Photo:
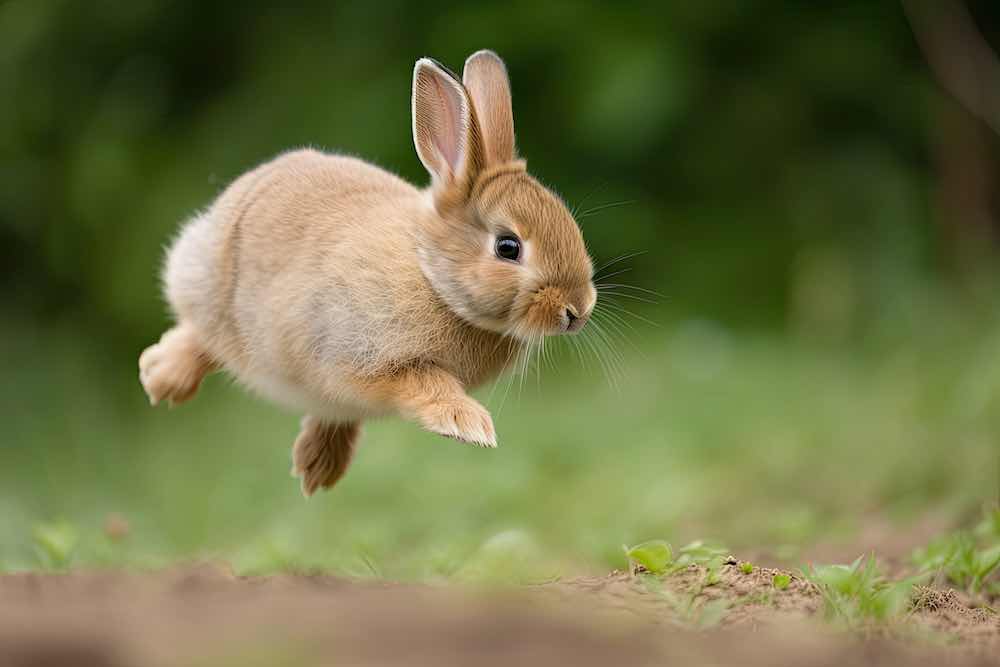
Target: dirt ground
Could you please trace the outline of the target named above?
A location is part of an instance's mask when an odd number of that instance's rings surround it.
[[[713,586],[703,587],[704,571],[695,566],[672,577],[666,593],[643,578],[624,573],[551,583],[510,591],[356,582],[321,576],[234,577],[224,566],[196,565],[154,574],[93,573],[8,575],[0,578],[0,664],[37,667],[90,666],[98,667],[244,665],[499,665],[568,664],[808,666],[861,665],[1000,665],[1000,618],[988,610],[972,608],[954,592],[926,589],[917,594],[912,618],[927,628],[916,636],[882,630],[852,635],[816,621],[823,599],[810,583],[794,576],[786,589],[777,592],[772,585],[774,571],[761,567],[746,575],[735,563],[724,566]],[[709,618],[712,609],[725,609],[722,616]]]

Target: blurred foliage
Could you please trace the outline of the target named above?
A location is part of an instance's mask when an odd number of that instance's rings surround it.
[[[993,493],[1000,425],[1000,335],[993,282],[962,291],[950,283],[935,203],[939,112],[959,113],[932,81],[898,3],[719,0],[680,2],[222,2],[183,0],[1,0],[0,10],[0,334],[6,380],[0,391],[0,568],[31,564],[32,547],[42,548],[52,568],[68,562],[153,564],[198,552],[223,553],[246,571],[327,566],[360,575],[470,576],[499,562],[574,559],[620,567],[619,545],[659,535],[685,541],[708,534],[734,544],[795,544],[856,529],[872,507],[900,517],[930,509],[959,515]],[[136,380],[135,359],[168,323],[156,278],[163,248],[179,224],[243,171],[289,147],[312,145],[360,155],[421,184],[427,180],[411,146],[409,94],[413,61],[428,54],[458,70],[467,54],[485,46],[499,51],[510,67],[519,147],[534,173],[584,210],[621,202],[580,220],[598,262],[636,251],[628,281],[666,294],[660,306],[634,305],[661,328],[636,320],[620,353],[621,394],[572,364],[538,391],[529,380],[522,400],[491,398],[503,446],[493,455],[441,441],[397,420],[372,424],[353,470],[334,491],[304,504],[293,482],[284,478],[295,419],[210,379],[202,397],[179,412],[149,411]],[[128,518],[127,536],[110,539],[99,528],[112,511]],[[976,16],[987,30],[1000,19],[995,3],[975,2]]]
[[[314,145],[361,155],[418,182],[427,181],[411,146],[408,96],[412,62],[430,54],[457,69],[475,48],[493,47],[507,59],[513,83],[519,144],[535,172],[573,203],[636,202],[584,220],[587,239],[598,258],[644,249],[651,252],[635,261],[635,281],[665,290],[672,308],[760,324],[779,323],[797,299],[831,299],[830,309],[880,309],[901,281],[933,264],[928,189],[933,104],[939,98],[898,5],[857,0],[835,3],[717,0],[694,3],[411,3],[251,2],[6,0],[0,11],[0,140],[2,188],[0,222],[4,301],[44,321],[63,318],[135,347],[159,333],[164,321],[155,268],[175,227],[241,172],[291,146]],[[815,294],[816,290],[841,290],[853,280],[853,293]]]
[[[197,399],[174,410],[149,408],[134,376],[52,331],[2,342],[17,358],[4,377],[12,389],[0,458],[0,569],[36,566],[34,527],[39,523],[76,526],[73,564],[161,566],[179,557],[210,556],[230,560],[240,573],[323,568],[356,575],[413,578],[468,577],[514,568],[517,579],[535,581],[579,568],[622,568],[622,546],[661,536],[674,544],[712,538],[740,551],[764,545],[796,561],[799,547],[818,541],[842,544],[884,517],[902,529],[927,512],[958,524],[998,497],[997,448],[1000,426],[1000,320],[974,332],[958,311],[938,304],[915,313],[914,330],[933,335],[898,335],[891,350],[848,351],[691,321],[660,328],[626,359],[628,380],[616,391],[603,381],[593,361],[581,369],[567,353],[537,379],[507,380],[478,394],[495,416],[501,447],[489,452],[434,436],[396,418],[370,422],[351,470],[333,490],[304,501],[297,481],[287,476],[298,419],[233,387],[223,376],[211,376]],[[110,514],[120,514],[129,524],[128,534],[114,541],[107,535]],[[935,327],[937,319],[962,326]]]

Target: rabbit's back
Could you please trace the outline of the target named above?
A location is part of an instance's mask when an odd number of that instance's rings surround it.
[[[169,252],[164,276],[167,299],[179,318],[193,322],[203,334],[206,349],[241,379],[275,399],[299,407],[310,397],[329,391],[324,385],[339,369],[360,372],[389,364],[419,350],[441,322],[426,319],[433,297],[412,252],[412,227],[426,205],[420,191],[396,176],[353,157],[302,150],[280,156],[233,181],[208,211],[190,220]]]

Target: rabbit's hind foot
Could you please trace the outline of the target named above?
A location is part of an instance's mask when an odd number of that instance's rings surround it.
[[[302,421],[301,430],[294,443],[292,454],[293,464],[291,475],[301,478],[301,488],[304,496],[309,497],[318,489],[332,487],[345,473],[353,456],[360,433],[360,426],[357,422],[337,423],[324,422],[312,416],[305,416]]]
[[[139,359],[140,381],[152,406],[164,401],[171,405],[183,403],[195,395],[205,375],[215,369],[215,365],[199,343],[195,330],[189,325],[181,323],[164,333],[159,342],[145,349]]]

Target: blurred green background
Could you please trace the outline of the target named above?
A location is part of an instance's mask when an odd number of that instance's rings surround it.
[[[51,529],[73,542],[72,563],[157,565],[202,555],[230,560],[241,572],[312,567],[392,577],[477,577],[505,566],[518,576],[622,566],[621,545],[659,536],[676,542],[705,537],[793,556],[808,544],[857,536],[875,516],[904,526],[930,514],[958,524],[997,498],[1000,475],[1000,335],[996,281],[997,139],[935,83],[899,3],[860,0],[832,3],[726,0],[675,2],[288,3],[255,2],[4,0],[0,4],[0,338],[4,370],[0,398],[0,569],[38,566],[34,531]],[[519,148],[533,173],[583,210],[609,205],[580,221],[597,263],[640,250],[619,279],[664,295],[654,303],[618,300],[636,315],[608,324],[616,381],[608,380],[598,360],[559,354],[552,364],[480,392],[496,418],[502,447],[489,453],[435,437],[394,419],[370,424],[354,467],[337,488],[305,502],[287,472],[297,419],[212,376],[195,402],[172,411],[149,408],[137,380],[136,358],[169,324],[156,278],[164,247],[181,222],[242,172],[288,148],[309,145],[360,155],[419,183],[428,180],[411,146],[409,94],[413,61],[428,54],[458,70],[467,54],[486,46],[500,52],[510,68]],[[1000,35],[1000,9],[984,0],[970,4],[978,25],[993,44]],[[130,535],[115,542],[101,528],[111,512],[125,517]]]

